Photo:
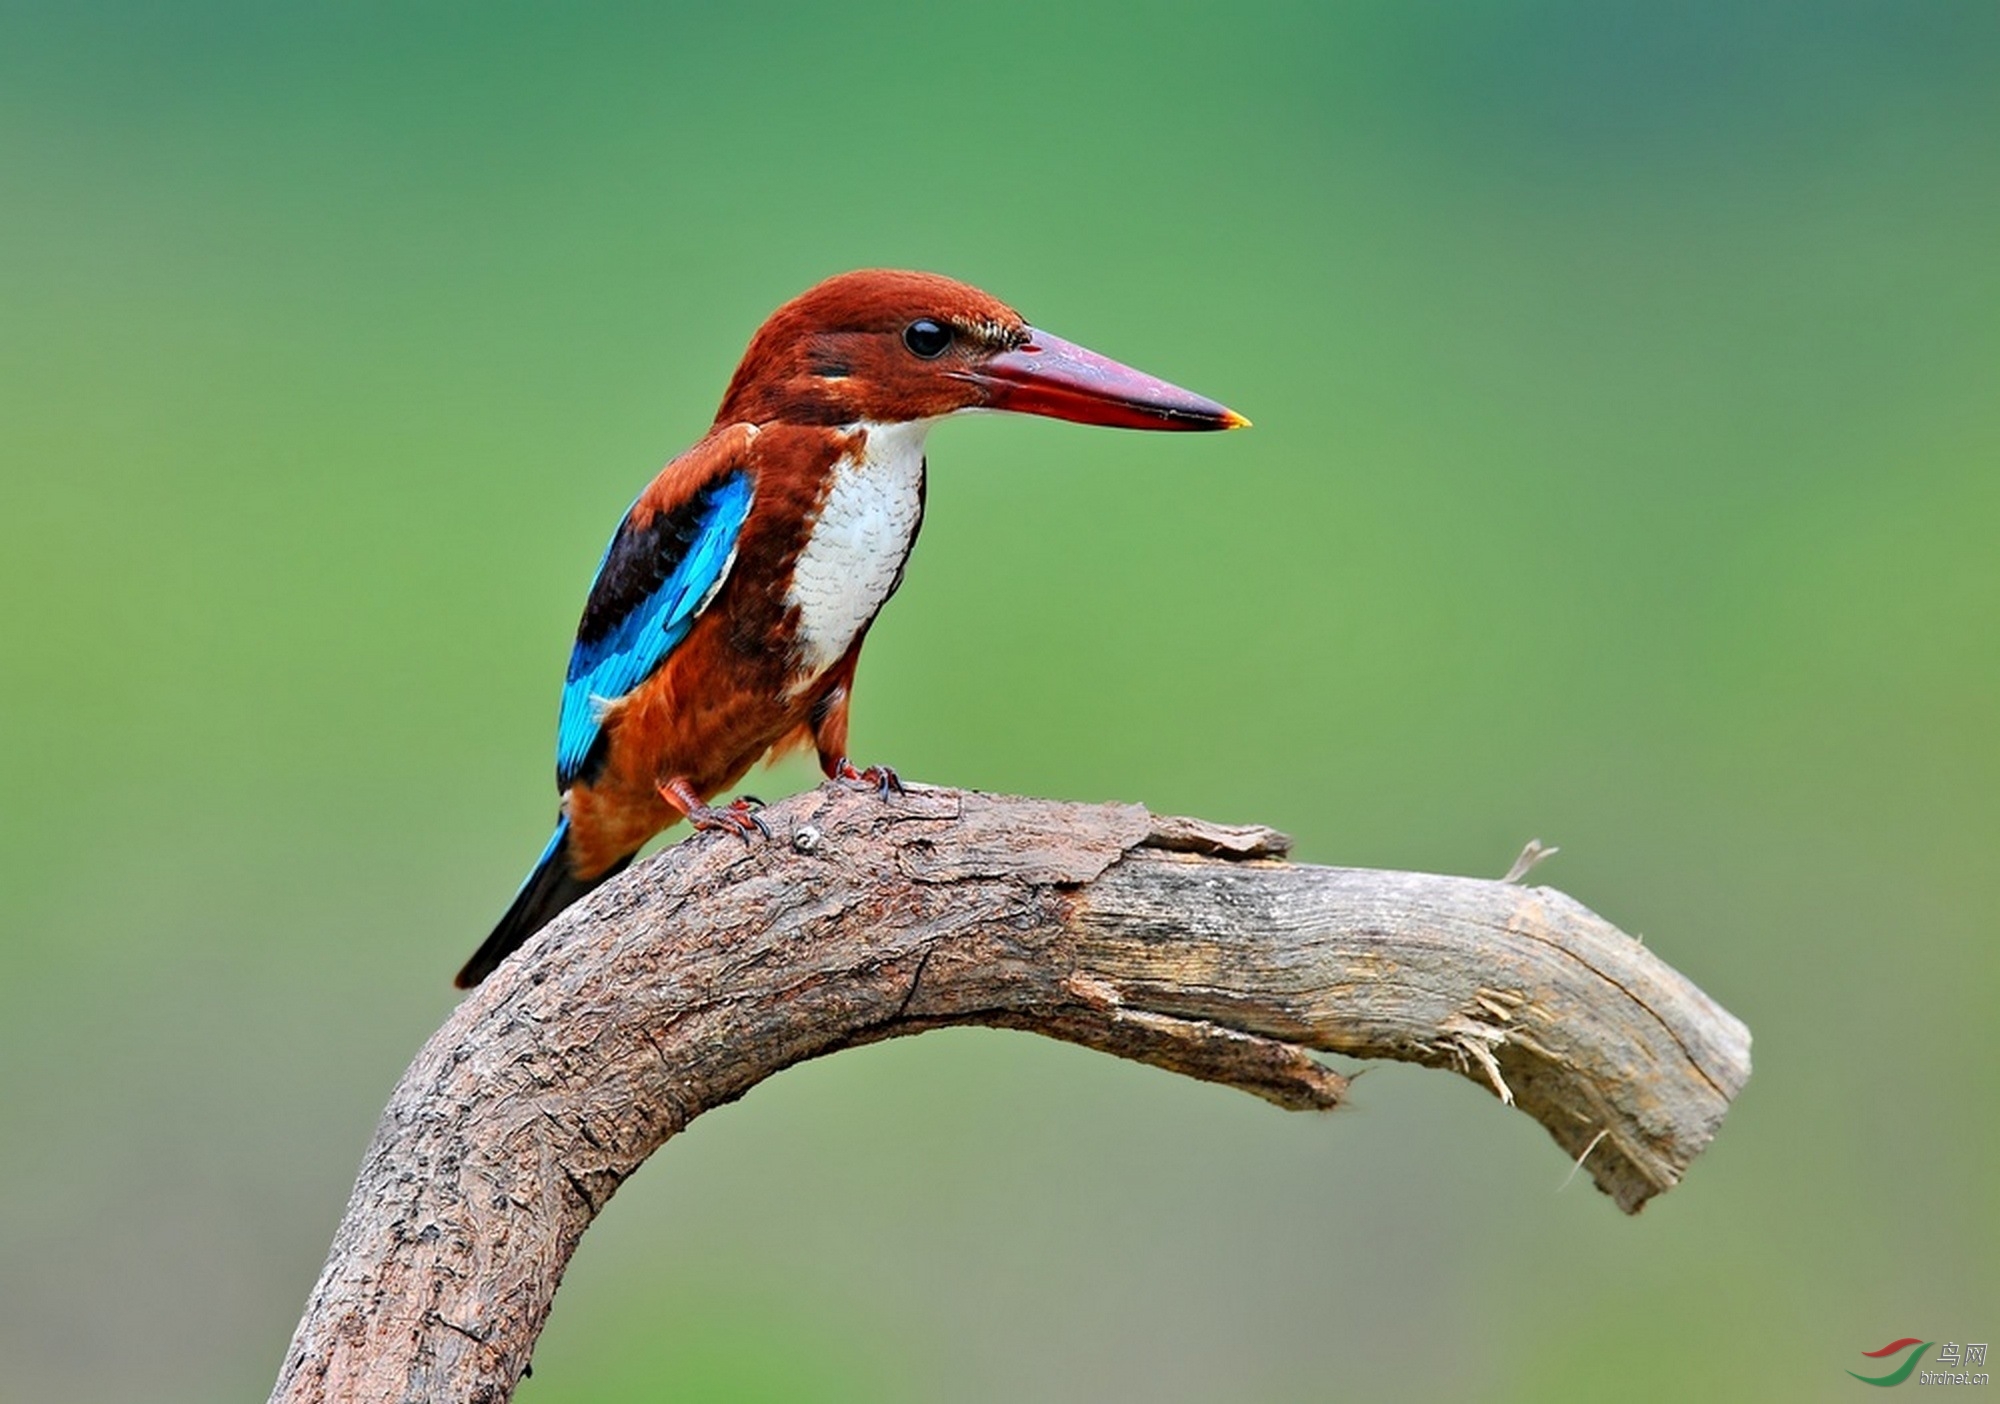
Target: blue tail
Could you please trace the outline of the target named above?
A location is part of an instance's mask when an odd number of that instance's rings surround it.
[[[482,982],[505,958],[573,902],[624,869],[631,859],[623,860],[604,873],[588,880],[573,876],[569,861],[569,820],[564,815],[538,861],[498,924],[456,977],[455,985],[464,990]]]

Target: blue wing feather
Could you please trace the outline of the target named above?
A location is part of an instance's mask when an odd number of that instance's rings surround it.
[[[657,514],[643,531],[632,528],[629,514],[601,561],[568,669],[558,725],[557,768],[559,786],[566,790],[586,768],[601,734],[601,706],[623,697],[652,674],[683,640],[728,573],[753,496],[752,476],[741,469],[713,480],[678,510]]]

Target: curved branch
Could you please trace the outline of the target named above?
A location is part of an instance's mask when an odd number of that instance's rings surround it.
[[[599,1208],[644,1159],[691,1120],[791,1064],[849,1046],[953,1024],[1026,1029],[1247,1090],[1291,1109],[1337,1106],[1347,1081],[1308,1049],[1457,1070],[1533,1116],[1626,1212],[1672,1186],[1712,1137],[1749,1072],[1747,1029],[1642,946],[1558,891],[1494,881],[1287,864],[1282,834],[1153,816],[1139,806],[1090,806],[922,788],[885,805],[872,794],[826,786],[763,811],[776,838],[751,848],[719,835],[680,844],[578,904],[468,997],[418,1055],[391,1097],[271,1398],[275,1400],[507,1399],[526,1367],[565,1264]]]

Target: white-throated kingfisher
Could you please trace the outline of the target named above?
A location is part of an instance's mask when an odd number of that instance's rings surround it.
[[[1229,409],[1029,326],[1016,311],[975,288],[935,274],[870,269],[832,277],[777,310],[754,336],[707,435],[660,472],[631,507],[610,542],[589,592],[570,660],[559,713],[556,776],[563,807],[553,836],[503,918],[456,978],[460,988],[473,986],[562,909],[627,866],[648,839],[678,821],[748,836],[763,827],[750,800],[710,807],[763,756],[810,742],[827,777],[877,785],[886,797],[900,786],[887,766],[854,767],[847,758],[848,711],[856,664],[872,620],[898,586],[924,514],[926,434],[943,417],[978,410],[1033,414],[1091,424],[1155,430],[1222,430],[1249,422]]]

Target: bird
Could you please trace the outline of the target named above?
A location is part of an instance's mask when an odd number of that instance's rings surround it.
[[[902,788],[892,767],[852,765],[847,752],[850,702],[858,659],[874,618],[898,588],[925,514],[926,436],[943,418],[987,410],[1142,430],[1230,430],[1250,422],[1230,409],[1036,328],[998,298],[938,273],[875,269],[836,274],[779,307],[753,336],[706,435],[664,467],[634,501],[613,534],[587,594],[562,689],[555,747],[560,811],[553,835],[498,923],[455,979],[471,989],[560,911],[625,868],[652,837],[684,819],[694,830],[769,837],[752,798],[711,806],[762,758],[810,744],[828,779],[877,788],[886,801]]]

